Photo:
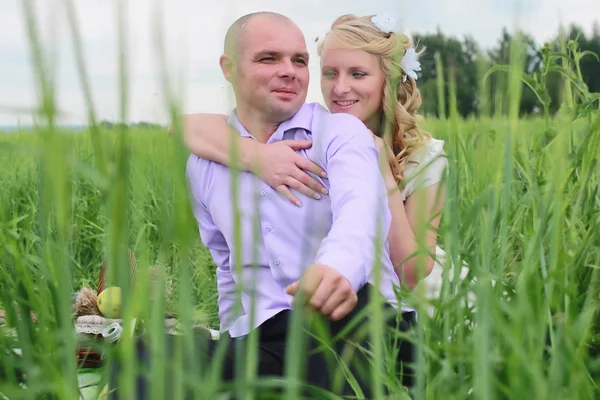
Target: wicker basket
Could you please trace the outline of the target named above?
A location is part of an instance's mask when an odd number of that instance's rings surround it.
[[[134,286],[137,273],[137,262],[134,254],[131,249],[128,249],[128,257],[131,271],[130,276],[130,282],[132,287]],[[107,259],[102,264],[99,277],[97,294],[99,295],[104,289],[105,285],[105,277],[107,266]]]
[[[94,342],[107,342],[103,334],[107,328],[114,324],[122,324],[123,320],[106,318],[100,315],[81,315],[76,317],[74,324],[75,330],[81,339],[77,351],[77,357],[78,365],[85,367],[101,366],[104,359],[98,346],[93,346]],[[171,313],[167,313],[165,317],[165,333],[173,335],[180,334],[177,317]],[[131,277],[130,281],[132,288],[135,284],[137,271],[137,262],[134,254],[129,248],[128,255],[131,272]],[[105,277],[107,266],[107,261],[105,260],[101,267],[98,284],[98,295],[105,289]],[[204,329],[211,338],[215,340],[219,338],[219,332],[198,324],[196,328]],[[134,318],[131,332],[135,332],[138,327],[138,321]]]

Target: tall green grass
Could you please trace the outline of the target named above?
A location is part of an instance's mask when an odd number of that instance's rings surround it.
[[[519,118],[516,106],[491,118],[461,120],[457,115],[455,98],[449,97],[449,120],[426,119],[424,128],[446,142],[449,164],[446,198],[439,239],[453,265],[469,264],[470,278],[461,282],[446,269],[442,295],[431,304],[435,309],[433,317],[421,311],[416,342],[418,379],[412,395],[416,398],[462,399],[467,398],[597,398],[600,369],[597,338],[599,293],[597,271],[600,266],[600,200],[597,155],[600,144],[600,120],[593,94],[587,93],[575,62],[565,60],[579,58],[575,43],[563,44],[564,54],[545,53],[546,70],[565,76],[565,101],[561,113],[553,117]],[[76,398],[78,369],[75,356],[77,338],[72,327],[72,293],[84,286],[95,287],[102,260],[110,260],[109,280],[125,289],[124,313],[126,332],[116,351],[107,348],[112,357],[123,357],[125,370],[119,378],[126,398],[133,394],[132,377],[136,370],[129,326],[134,317],[143,320],[158,362],[163,359],[164,345],[162,338],[164,311],[175,311],[188,329],[196,319],[218,327],[214,265],[200,241],[196,222],[191,212],[184,171],[187,154],[176,135],[168,137],[166,130],[130,128],[122,124],[111,130],[97,126],[83,58],[79,58],[79,71],[92,126],[81,133],[57,129],[53,89],[31,4],[24,2],[24,20],[27,24],[39,91],[40,112],[36,129],[0,136],[0,307],[8,313],[7,323],[0,330],[0,394],[9,398]],[[300,397],[296,379],[304,353],[301,346],[290,346],[289,380],[267,381],[256,379],[252,367],[257,356],[250,347],[240,367],[244,377],[233,389],[242,398],[254,398],[257,387],[287,387],[287,397]],[[184,369],[180,359],[187,348],[180,348],[173,367],[177,370],[176,394],[192,389],[198,398],[215,398],[220,386],[207,359],[192,369]],[[519,75],[519,47],[515,41],[511,66],[495,67],[490,73],[506,73],[507,93],[513,106],[518,104],[523,79],[543,100],[543,80]],[[398,378],[384,368],[393,362],[388,354],[373,367],[374,383],[402,396],[404,391]],[[173,298],[150,301],[152,293],[163,291],[164,279],[152,287],[147,271],[154,265],[175,282]],[[128,291],[127,247],[133,250],[139,262],[140,293]],[[127,117],[126,42],[121,38],[121,120]],[[163,95],[178,132],[178,106],[165,73]],[[150,372],[158,399],[165,382],[166,363],[157,362]],[[82,54],[77,24],[70,1],[65,2],[77,54]],[[424,311],[428,305],[421,292],[404,293],[408,303]],[[157,47],[159,58],[164,51],[158,34]],[[344,368],[340,364],[334,368],[342,375]],[[447,76],[453,89],[451,69]]]

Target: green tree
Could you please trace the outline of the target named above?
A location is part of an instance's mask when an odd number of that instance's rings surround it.
[[[477,56],[480,48],[472,37],[467,37],[462,41],[456,38],[445,36],[439,29],[435,34],[419,35],[414,35],[419,48],[425,48],[425,52],[420,58],[422,69],[419,86],[423,96],[423,113],[439,115],[439,109],[436,84],[437,76],[435,57],[436,53],[443,64],[444,78],[444,90],[446,98],[445,104],[449,104],[448,97],[448,84],[449,74],[453,74],[456,80],[458,112],[464,117],[476,113],[477,109],[476,97],[477,93]],[[445,117],[449,114],[447,109]]]
[[[515,43],[519,46],[519,62],[524,73],[530,75],[535,73],[539,73],[541,66],[541,59],[539,49],[534,39],[528,34],[520,31],[516,37],[512,35],[504,28],[501,36],[496,47],[488,51],[488,56],[492,65],[509,65],[511,61],[510,57],[512,40],[519,40]],[[508,83],[508,75],[501,73],[497,73],[490,76],[489,93],[491,100],[493,113],[496,115],[505,115],[508,109],[508,99],[506,95]],[[530,114],[538,111],[539,107],[535,94],[525,86],[523,86],[520,108],[521,114]]]
[[[456,104],[460,115],[464,117],[471,115],[491,115],[504,116],[508,111],[508,77],[506,73],[496,72],[484,80],[485,73],[495,65],[510,65],[511,45],[519,46],[518,61],[524,75],[535,77],[542,73],[542,46],[536,43],[532,36],[524,32],[510,33],[504,28],[496,45],[492,49],[483,50],[472,36],[466,36],[462,40],[443,34],[439,28],[434,34],[413,34],[417,45],[417,51],[425,49],[420,58],[422,68],[418,83],[423,98],[422,113],[426,115],[434,115],[446,118],[449,114],[449,80],[452,75],[456,81]],[[600,55],[600,25],[597,21],[593,27],[591,36],[587,38],[581,27],[573,24],[563,36],[565,44],[572,40],[576,40],[584,57],[579,61],[581,80],[586,84],[590,92],[600,92],[600,62],[596,55]],[[569,88],[565,87],[565,79],[559,72],[551,71],[547,73],[545,87],[550,98],[549,112],[552,114],[558,111]],[[520,115],[526,115],[541,112],[542,107],[535,93],[524,84],[520,104]],[[561,49],[559,41],[555,41],[553,51],[565,53],[566,49]],[[442,74],[443,85],[438,88],[438,73]],[[556,38],[561,37],[558,32]],[[440,64],[436,66],[436,59]]]

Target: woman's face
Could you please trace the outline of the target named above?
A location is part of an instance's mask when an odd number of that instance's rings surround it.
[[[380,113],[382,105],[384,77],[381,68],[378,57],[362,50],[339,48],[333,43],[325,43],[322,51],[321,62],[321,90],[328,109],[333,113],[348,113],[355,116],[372,129],[373,122],[380,120]]]

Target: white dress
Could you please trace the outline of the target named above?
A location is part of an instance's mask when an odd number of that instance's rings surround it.
[[[422,148],[411,156],[405,169],[404,178],[407,183],[401,192],[404,201],[417,190],[439,183],[442,179],[446,171],[448,165],[446,155],[444,151],[444,141],[432,138]],[[446,263],[446,254],[444,250],[438,246],[436,246],[435,260],[432,272],[417,285],[425,287],[426,297],[430,299],[437,298],[440,293],[442,282],[442,277],[443,267]],[[460,275],[460,279],[465,279],[469,271],[467,265],[463,264]],[[448,275],[452,280],[454,273],[451,266],[451,270]]]

